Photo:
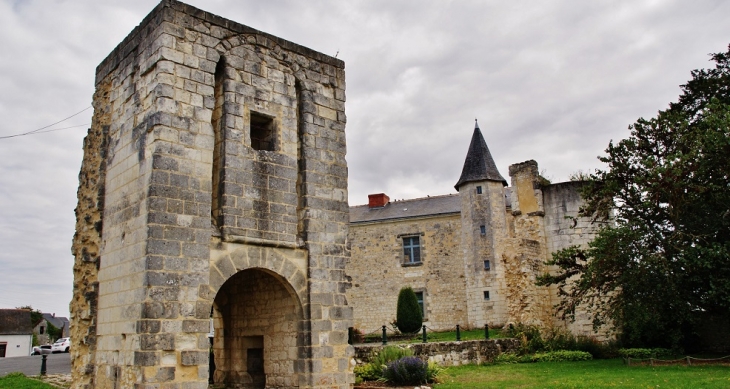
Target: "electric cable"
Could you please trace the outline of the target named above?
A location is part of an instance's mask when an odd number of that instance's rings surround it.
[[[80,114],[86,111],[93,106],[89,106],[74,114],[63,119],[35,130],[30,131],[23,133],[5,136],[0,136],[0,139],[5,139],[23,136],[43,133],[73,128],[80,127],[88,125],[89,124],[85,124],[68,127],[57,129],[48,129],[48,128],[63,122]]]

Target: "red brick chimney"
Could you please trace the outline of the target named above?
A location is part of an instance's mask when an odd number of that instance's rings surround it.
[[[383,207],[388,204],[390,199],[387,195],[383,193],[378,193],[380,194],[372,194],[368,195],[369,202],[368,206],[370,207],[368,208],[378,208]]]

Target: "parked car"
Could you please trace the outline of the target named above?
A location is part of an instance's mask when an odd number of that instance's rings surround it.
[[[58,339],[55,343],[54,342],[51,349],[53,353],[58,353],[63,352],[67,353],[69,352],[70,344],[70,338],[66,337],[67,338],[62,338]]]
[[[40,355],[44,353],[44,352],[41,350],[47,350],[45,353],[46,354],[51,353],[51,350],[52,346],[50,345],[43,345],[39,346],[34,346],[31,355]]]

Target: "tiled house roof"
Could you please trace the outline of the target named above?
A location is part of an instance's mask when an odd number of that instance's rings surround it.
[[[460,213],[461,207],[461,203],[458,194],[438,196],[391,202],[382,207],[376,208],[371,208],[367,205],[356,206],[350,207],[350,223],[357,223],[375,221],[391,220],[416,217],[439,215],[454,213]]]
[[[0,335],[28,335],[32,334],[32,327],[30,311],[21,309],[0,309]]]

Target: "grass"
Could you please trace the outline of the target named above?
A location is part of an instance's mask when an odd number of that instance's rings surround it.
[[[54,387],[50,385],[34,379],[27,377],[21,373],[11,373],[3,377],[0,377],[0,389],[54,389]]]
[[[456,331],[450,331],[448,332],[427,332],[427,338],[429,342],[452,341],[456,340]],[[469,340],[484,340],[484,329],[464,330],[460,330],[460,337],[462,341]],[[499,338],[504,338],[500,329],[490,329],[489,331],[490,339]],[[422,342],[422,336],[421,336],[409,342],[416,343]]]
[[[575,362],[551,362],[527,364],[502,364],[481,366],[469,365],[447,368],[440,378],[443,383],[435,386],[435,389],[480,388],[665,388],[730,388],[730,369],[726,366],[674,366],[652,367],[625,366],[620,359]]]

